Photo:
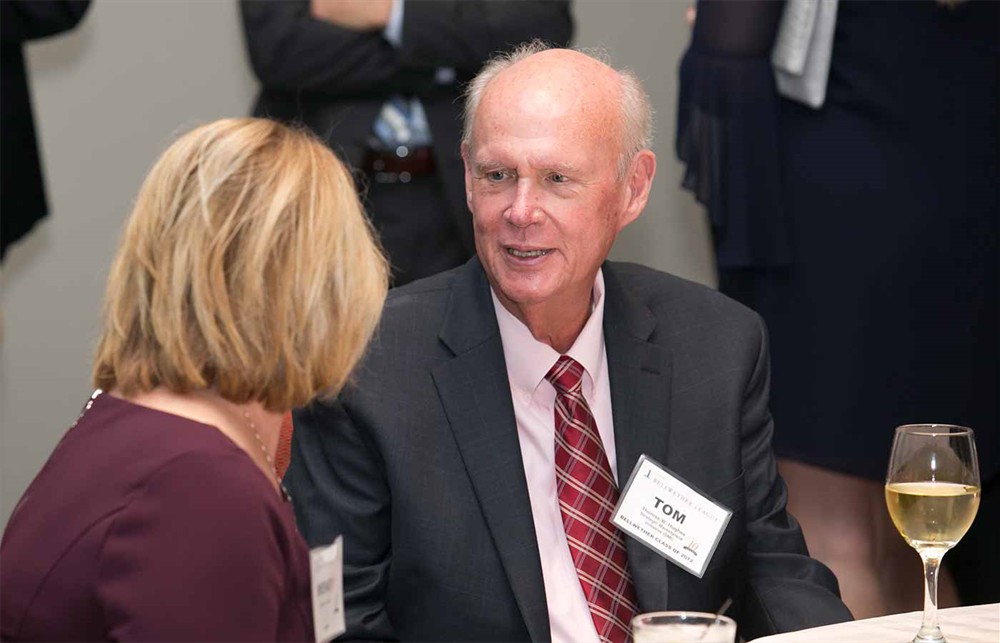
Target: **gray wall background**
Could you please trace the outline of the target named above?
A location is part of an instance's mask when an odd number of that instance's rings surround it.
[[[105,279],[123,221],[148,167],[175,135],[199,123],[221,117],[247,114],[257,86],[245,57],[236,1],[152,1],[96,0],[81,26],[73,32],[27,46],[28,60],[51,210],[50,216],[10,252],[0,274],[0,312],[0,525],[5,525],[13,507],[90,395],[89,372]],[[682,170],[672,155],[677,64],[690,34],[683,15],[688,3],[650,0],[577,0],[577,46],[605,46],[617,65],[631,67],[647,84],[656,111],[658,172],[649,206],[639,221],[622,233],[612,256],[640,262],[713,286],[716,281],[704,212],[678,187]]]

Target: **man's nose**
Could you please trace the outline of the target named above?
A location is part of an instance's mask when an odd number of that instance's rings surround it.
[[[512,224],[518,227],[526,227],[538,223],[543,215],[539,196],[530,179],[523,178],[518,181],[513,201],[506,213],[507,220]]]

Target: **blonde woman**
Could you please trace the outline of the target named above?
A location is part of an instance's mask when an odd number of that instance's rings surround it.
[[[312,636],[308,551],[294,525],[292,509],[276,475],[273,460],[281,416],[291,408],[339,390],[360,357],[378,319],[387,289],[387,268],[359,206],[349,173],[324,145],[307,134],[264,119],[228,119],[202,126],[182,137],[163,154],[146,179],[125,230],[109,279],[104,323],[93,371],[97,390],[15,509],[0,547],[0,633],[5,640],[306,640]]]

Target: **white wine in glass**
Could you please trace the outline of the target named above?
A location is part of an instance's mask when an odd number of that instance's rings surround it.
[[[900,426],[896,429],[885,489],[887,506],[891,519],[908,544],[916,550],[923,562],[925,579],[923,624],[912,643],[941,643],[945,641],[937,621],[937,578],[941,561],[946,552],[957,544],[971,526],[979,506],[980,488],[977,457],[972,430],[965,427],[929,424]]]

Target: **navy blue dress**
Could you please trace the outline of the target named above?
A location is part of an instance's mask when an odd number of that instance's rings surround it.
[[[777,96],[767,57],[778,21],[772,7],[753,45],[725,51],[712,31],[742,24],[714,6],[700,3],[693,42],[682,63],[677,152],[687,164],[685,183],[708,208],[715,235],[721,290],[761,313],[770,329],[773,371],[771,405],[776,424],[774,446],[780,456],[875,480],[884,478],[894,427],[906,423],[955,423],[975,428],[984,483],[1000,470],[998,446],[998,364],[1000,360],[998,209],[998,96],[1000,3],[971,1],[951,6],[928,2],[839,2],[826,104],[818,111]]]

